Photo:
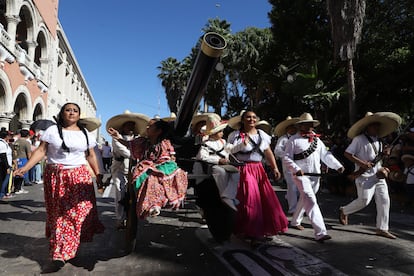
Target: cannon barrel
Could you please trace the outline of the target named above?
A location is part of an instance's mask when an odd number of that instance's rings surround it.
[[[186,91],[178,111],[177,117],[174,124],[174,131],[176,136],[184,136],[187,132],[193,116],[196,111],[205,92],[212,73],[221,55],[227,44],[224,38],[216,33],[210,32],[205,34],[202,38],[201,46],[199,51],[187,85]]]

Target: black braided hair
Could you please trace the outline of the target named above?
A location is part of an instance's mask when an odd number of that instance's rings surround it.
[[[81,111],[79,105],[75,103],[67,102],[69,103],[64,104],[61,109],[59,113],[55,119],[57,123],[58,132],[60,137],[62,140],[62,149],[67,152],[70,152],[70,150],[65,143],[63,136],[62,128],[66,125],[64,125],[63,117],[63,113],[66,107],[66,106],[71,104],[76,106],[79,109],[79,115]],[[89,156],[90,153],[89,148],[89,141],[88,137],[87,132],[84,126],[83,126],[78,120],[77,125],[85,135],[87,143],[87,149],[86,156]]]

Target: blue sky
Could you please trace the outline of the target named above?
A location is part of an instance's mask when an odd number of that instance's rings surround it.
[[[116,1],[102,0],[60,0],[59,5],[58,16],[90,90],[97,105],[97,115],[102,121],[101,133],[107,138],[105,127],[106,121],[111,117],[121,113],[128,109],[133,112],[143,113],[151,117],[158,114],[162,117],[167,117],[170,113],[166,102],[165,93],[157,76],[159,72],[157,68],[163,60],[172,57],[180,61],[187,56],[195,45],[199,37],[203,34],[202,29],[207,23],[208,19],[217,17],[230,23],[232,34],[248,27],[256,27],[260,28],[271,27],[267,14],[272,9],[267,0],[230,0],[222,1],[178,0],[174,1],[164,0],[153,0],[149,1],[131,0]]]

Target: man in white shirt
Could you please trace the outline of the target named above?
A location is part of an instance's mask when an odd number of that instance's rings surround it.
[[[276,157],[282,160],[285,153],[286,144],[289,138],[297,132],[296,122],[300,119],[298,118],[293,118],[289,116],[285,120],[279,123],[275,128],[274,134],[278,137],[274,151]],[[288,214],[292,214],[295,212],[299,196],[299,192],[295,183],[294,184],[292,173],[288,169],[283,161],[282,164],[283,176],[286,182],[287,186],[287,192],[285,197],[288,203]]]
[[[310,176],[305,174],[309,173],[316,174],[321,174],[321,161],[329,167],[336,170],[341,173],[344,171],[344,167],[327,149],[323,142],[319,139],[319,135],[312,130],[319,125],[319,121],[313,119],[309,113],[304,113],[299,117],[299,121],[297,122],[298,132],[288,140],[285,151],[284,162],[287,168],[292,172],[294,181],[297,186],[300,193],[300,198],[294,214],[290,223],[292,227],[298,230],[305,230],[301,224],[305,211],[308,216],[314,230],[315,240],[321,242],[331,239],[331,236],[327,234],[327,231],[322,214],[318,205],[316,196],[320,183],[320,176]]]
[[[385,179],[389,170],[382,167],[381,156],[385,152],[384,147],[380,139],[393,132],[401,124],[401,118],[396,114],[389,112],[380,112],[376,113],[367,113],[365,117],[356,122],[348,131],[348,137],[353,139],[343,155],[355,164],[355,172],[353,173],[357,190],[358,198],[347,205],[339,208],[339,220],[341,224],[348,225],[348,215],[356,212],[366,207],[375,195],[375,202],[377,207],[376,230],[376,235],[392,239],[397,237],[389,232],[389,215],[390,201],[387,184]]]

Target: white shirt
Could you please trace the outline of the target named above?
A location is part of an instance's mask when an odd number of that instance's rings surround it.
[[[373,147],[368,139],[365,134],[361,134],[355,137],[354,137],[350,144],[345,151],[350,154],[351,154],[364,161],[372,161],[377,155],[374,150]],[[371,168],[362,174],[362,176],[367,177],[375,175],[378,170],[381,166],[381,162],[377,162],[374,167]],[[378,151],[380,151],[380,143],[377,137],[370,137],[374,141],[374,145]],[[357,164],[355,164],[355,172],[361,167]]]
[[[288,142],[286,144],[285,154],[283,160],[284,163],[291,172],[295,174],[300,170],[305,173],[321,173],[321,161],[328,167],[336,170],[344,166],[334,157],[332,153],[328,151],[325,145],[321,140],[317,138],[317,146],[314,152],[306,158],[298,160],[294,160],[294,154],[298,154],[308,149],[311,144],[308,138],[304,138],[298,133],[289,138]]]
[[[240,135],[240,130],[236,130],[229,134],[228,142],[234,146],[231,151],[231,152],[236,154],[237,159],[241,161],[248,161],[259,162],[263,160],[263,155],[256,151],[254,151],[249,154],[243,154],[243,152],[247,153],[253,149],[253,144],[249,143],[245,145]],[[257,134],[253,135],[250,135],[250,139],[252,139],[256,144],[260,144],[259,148],[262,153],[269,147],[271,142],[271,138],[268,134],[261,130],[257,128]],[[261,143],[260,141],[261,138]]]
[[[0,153],[6,153],[7,160],[10,167],[12,166],[12,150],[9,144],[4,139],[0,138]]]
[[[414,185],[414,166],[410,166],[412,167],[406,168],[405,167],[404,174],[406,174],[407,178],[406,180],[406,184]]]
[[[214,164],[218,164],[220,159],[224,158],[228,159],[230,147],[226,146],[226,142],[223,138],[218,140],[208,140],[202,143],[206,145],[201,145],[200,149],[196,157],[197,160],[201,160],[210,163]],[[224,156],[224,157],[219,156],[219,155],[214,153],[213,151],[220,151],[220,154]]]
[[[278,138],[274,151],[274,155],[279,158],[282,159],[285,154],[286,143],[287,143],[290,136],[289,136],[286,134]]]
[[[62,140],[59,135],[57,126],[53,125],[46,130],[40,139],[48,143],[47,156],[47,164],[63,164],[67,168],[77,167],[82,165],[87,164],[85,153],[87,149],[87,143],[86,138],[84,134],[81,130],[77,131],[67,130],[62,129],[62,135],[66,144],[70,151],[69,152],[62,150]],[[96,142],[92,135],[86,130],[88,137],[89,145],[89,149],[96,147]]]

